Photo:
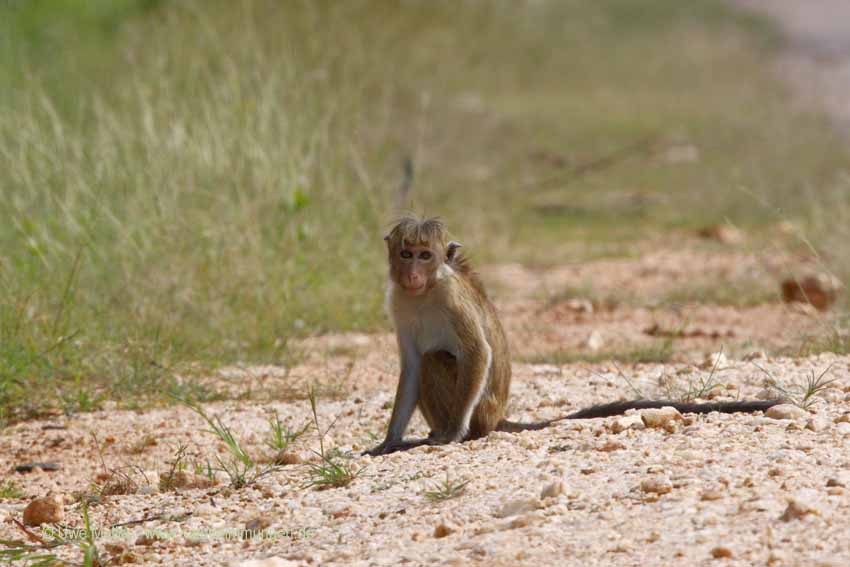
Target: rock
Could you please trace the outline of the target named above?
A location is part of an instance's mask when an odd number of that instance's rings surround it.
[[[454,526],[449,524],[442,522],[436,526],[433,536],[436,538],[443,538],[457,531],[457,528]]]
[[[603,444],[597,447],[596,450],[602,452],[611,452],[625,449],[625,445],[621,442],[609,439]]]
[[[698,235],[703,238],[715,240],[724,244],[736,244],[741,243],[744,239],[744,233],[739,229],[730,225],[712,225],[701,228],[698,232]]]
[[[529,498],[523,499],[515,499],[507,502],[493,514],[498,518],[504,518],[521,514],[535,510],[540,507],[537,499]]]
[[[636,413],[635,414],[624,416],[616,419],[611,425],[611,431],[616,434],[618,434],[630,429],[640,430],[645,428],[644,422],[640,414]]]
[[[579,313],[593,313],[594,309],[593,304],[590,300],[581,298],[572,298],[563,303],[565,306],[572,311]]]
[[[672,491],[672,484],[669,480],[661,478],[654,478],[652,479],[648,479],[641,481],[640,488],[642,492],[654,494],[666,494]]]
[[[826,485],[828,487],[846,487],[848,483],[848,479],[844,477],[839,477],[837,478],[831,478],[827,480]]]
[[[52,524],[61,522],[64,518],[64,509],[63,500],[60,495],[51,495],[45,497],[37,498],[33,500],[28,504],[23,513],[23,523],[27,526],[39,526],[46,523]]]
[[[713,501],[722,499],[726,495],[722,491],[715,489],[709,489],[702,492],[701,496],[701,500],[706,501]]]
[[[725,558],[733,558],[733,553],[729,548],[722,546],[717,546],[712,549],[711,552],[712,557],[716,559]]]
[[[604,342],[603,338],[601,334],[598,330],[593,330],[587,338],[581,345],[585,347],[594,352],[600,350],[604,346]]]
[[[840,416],[839,416],[834,419],[834,423],[838,424],[839,423],[850,423],[850,414],[844,414]]]
[[[782,295],[785,302],[809,303],[817,309],[823,311],[829,308],[836,300],[842,288],[840,280],[831,274],[821,273],[817,273],[796,277],[789,277],[782,282]]]
[[[790,499],[786,509],[780,518],[784,522],[788,522],[792,520],[800,519],[808,515],[819,515],[818,509],[804,501],[800,499]]]
[[[565,492],[565,485],[563,481],[558,480],[549,484],[542,489],[540,497],[541,499],[550,498],[555,498],[561,495]]]
[[[835,430],[839,433],[844,436],[850,435],[850,423],[846,422],[841,422],[836,425]]]
[[[669,423],[677,421],[684,421],[682,415],[674,407],[668,406],[658,409],[648,409],[640,412],[640,416],[642,421],[646,427],[655,428],[664,428]]]
[[[789,419],[794,420],[807,418],[809,414],[804,410],[792,404],[781,404],[770,407],[765,413],[768,418],[777,419]]]
[[[288,451],[279,451],[273,459],[274,464],[281,465],[290,465],[301,464],[302,460],[300,456],[296,453]]]
[[[829,426],[829,422],[822,418],[818,417],[814,417],[808,419],[806,423],[805,428],[811,431],[816,432],[822,431]]]

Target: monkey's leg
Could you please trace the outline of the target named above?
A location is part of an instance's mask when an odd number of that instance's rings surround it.
[[[423,367],[421,377],[420,397],[418,406],[431,430],[431,439],[444,433],[451,418],[452,402],[456,394],[457,372],[457,362],[454,356],[446,352],[440,351],[426,354],[423,358]]]
[[[436,431],[432,440],[434,444],[457,442],[467,439],[470,432],[470,426],[475,410],[486,394],[490,377],[493,355],[492,350],[486,339],[483,328],[473,314],[461,312],[456,315],[454,323],[455,331],[459,337],[462,350],[457,355],[457,379],[455,383],[454,394],[447,400],[451,408],[447,418],[449,418],[442,431]]]

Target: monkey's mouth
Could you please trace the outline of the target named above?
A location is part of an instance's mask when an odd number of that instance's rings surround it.
[[[415,296],[416,295],[420,295],[425,289],[425,283],[417,287],[407,286],[402,285],[402,287],[406,294]]]

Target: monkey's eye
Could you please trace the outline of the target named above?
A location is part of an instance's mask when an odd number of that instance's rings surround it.
[[[409,259],[413,257],[413,253],[408,250],[402,250],[400,254],[401,257],[405,259]]]
[[[423,251],[423,252],[419,254],[419,259],[424,260],[430,260],[432,257],[432,253],[429,251]]]

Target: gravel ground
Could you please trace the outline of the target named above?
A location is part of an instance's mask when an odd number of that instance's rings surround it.
[[[716,564],[713,554],[732,554],[723,565],[847,565],[850,558],[850,531],[845,520],[850,510],[850,453],[844,448],[850,437],[850,357],[823,355],[804,359],[765,359],[725,362],[714,377],[719,385],[709,397],[723,399],[766,397],[776,392],[764,388],[773,376],[787,388],[827,369],[834,381],[814,399],[812,407],[781,420],[758,415],[683,416],[659,428],[645,427],[640,415],[566,423],[538,433],[494,434],[484,440],[375,458],[355,456],[348,462],[362,473],[347,487],[324,490],[303,487],[310,477],[308,464],[293,464],[245,489],[231,491],[222,477],[218,486],[162,491],[156,487],[179,445],[186,445],[193,460],[211,459],[222,450],[197,415],[182,407],[143,412],[107,411],[81,415],[51,423],[68,429],[44,429],[46,422],[21,423],[8,431],[0,447],[0,470],[31,460],[58,462],[62,470],[15,475],[28,495],[58,494],[66,499],[66,524],[80,527],[80,511],[72,496],[96,481],[105,482],[104,470],[124,471],[138,483],[131,494],[111,495],[92,508],[93,525],[103,528],[148,517],[159,518],[104,535],[99,545],[105,553],[148,564],[221,565],[274,555],[298,565],[484,564],[665,565]],[[511,416],[522,419],[544,419],[629,392],[620,373],[625,370],[634,387],[653,395],[672,381],[683,387],[709,377],[710,370],[685,364],[647,365],[624,369],[605,365],[586,367],[517,364]],[[392,393],[381,389],[368,397],[319,402],[320,422],[327,425],[336,420],[325,444],[355,454],[374,443],[369,436],[380,432]],[[309,404],[299,401],[270,404],[229,402],[207,405],[208,412],[221,415],[257,458],[270,452],[262,444],[269,410],[276,410],[292,428],[309,421]],[[241,529],[254,521],[276,533],[266,540],[225,541],[223,529]],[[460,496],[433,503],[425,494],[447,478],[454,483],[468,482]],[[315,462],[316,435],[311,432],[290,449],[306,462]],[[29,497],[0,503],[0,515],[19,519]],[[2,523],[0,539],[19,538],[23,534],[10,523]],[[149,530],[160,530],[163,540],[150,542],[142,537]],[[79,558],[79,551],[67,546],[59,554]],[[425,434],[424,424],[417,418],[413,434]]]

